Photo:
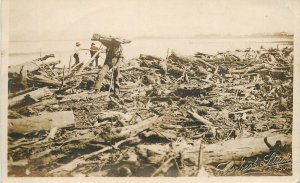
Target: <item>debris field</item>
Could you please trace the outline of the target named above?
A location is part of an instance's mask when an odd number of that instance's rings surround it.
[[[101,92],[94,93],[93,88],[97,74],[101,68],[90,65],[88,61],[72,66],[61,68],[57,66],[61,61],[53,61],[55,55],[47,55],[42,58],[9,68],[8,159],[8,176],[24,177],[47,176],[85,176],[92,177],[107,176],[120,177],[131,176],[136,177],[165,176],[170,177],[212,175],[216,176],[243,175],[292,175],[291,157],[293,109],[293,46],[288,46],[283,48],[252,49],[229,51],[211,55],[199,52],[191,56],[184,56],[172,52],[165,58],[142,54],[136,58],[122,62],[120,67],[120,95],[113,94],[112,81],[112,70],[107,74]],[[266,161],[266,157],[279,156],[285,163],[280,163],[278,159]]]

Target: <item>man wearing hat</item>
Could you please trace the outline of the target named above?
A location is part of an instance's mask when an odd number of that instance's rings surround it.
[[[96,54],[99,49],[99,48],[95,46],[95,43],[92,43],[90,48],[90,52],[91,58]],[[91,67],[93,65],[93,61],[95,60],[95,66],[99,66],[98,65],[99,54],[98,53],[95,57],[95,59],[91,62]]]
[[[94,88],[96,92],[99,91],[100,91],[104,78],[108,71],[113,68],[113,85],[114,93],[117,94],[118,94],[119,90],[119,64],[122,58],[123,59],[124,58],[122,52],[121,42],[120,42],[115,39],[111,39],[113,40],[108,43],[104,44],[107,47],[106,52],[106,56],[104,64],[101,70],[98,74],[97,80]]]
[[[77,65],[80,61],[79,57],[80,45],[82,45],[78,42],[76,42],[76,46],[74,50],[74,55],[73,56],[75,60],[75,65]]]

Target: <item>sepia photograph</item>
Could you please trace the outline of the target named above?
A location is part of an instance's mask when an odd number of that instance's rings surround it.
[[[295,171],[293,155],[296,143],[293,143],[294,127],[294,69],[296,17],[293,9],[298,1],[258,0],[214,0],[210,1],[198,0],[111,0],[8,0],[8,43],[7,82],[7,101],[4,105],[7,109],[6,118],[7,134],[3,135],[7,142],[5,153],[6,164],[2,168],[7,169],[7,177],[189,177],[241,177],[292,176]]]

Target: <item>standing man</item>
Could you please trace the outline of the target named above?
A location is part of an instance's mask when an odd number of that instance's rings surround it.
[[[96,54],[99,49],[99,48],[95,46],[95,43],[92,43],[90,48],[90,52],[91,58]],[[99,66],[98,65],[99,54],[98,53],[95,57],[96,58],[91,62],[91,66],[92,66],[94,61],[95,59],[95,66]]]
[[[123,59],[124,58],[123,55],[122,51],[121,42],[120,42],[113,38],[112,41],[104,45],[107,47],[106,52],[106,56],[104,64],[102,68],[98,74],[97,80],[94,88],[96,92],[100,91],[103,81],[104,78],[108,71],[113,68],[113,85],[114,93],[117,94],[119,93],[119,64],[122,58]]]
[[[77,65],[80,61],[79,57],[80,45],[81,45],[78,41],[76,44],[76,48],[75,46],[73,57],[75,58],[75,64],[73,65]]]

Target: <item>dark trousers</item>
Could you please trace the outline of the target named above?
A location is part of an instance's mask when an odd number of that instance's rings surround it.
[[[95,66],[98,66],[98,62],[99,56],[96,56],[93,61],[92,61],[90,65],[92,66],[94,61],[95,61]],[[91,55],[91,59],[93,56],[94,55]]]
[[[76,65],[80,62],[79,57],[77,53],[76,52],[73,56],[75,59],[75,65]]]
[[[113,74],[113,89],[115,94],[119,92],[119,66],[116,66],[118,61],[115,57],[114,59],[110,59],[106,60],[102,68],[98,74],[97,80],[95,86],[95,90],[99,90],[101,89],[104,78],[108,71],[114,67]],[[114,62],[115,60],[115,64]]]

